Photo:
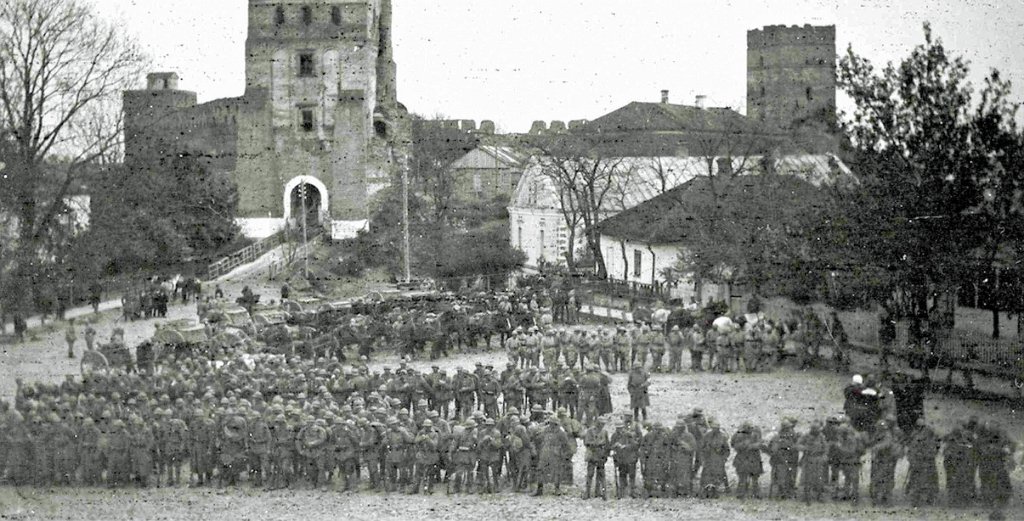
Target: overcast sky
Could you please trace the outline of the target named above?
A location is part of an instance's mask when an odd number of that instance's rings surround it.
[[[838,52],[844,53],[848,45],[879,64],[906,56],[912,47],[923,40],[922,23],[927,20],[948,47],[970,59],[976,86],[990,68],[997,68],[1014,82],[1017,101],[1024,100],[1024,0],[707,0],[395,0],[394,34],[400,99],[411,111],[428,116],[439,114],[462,119],[492,119],[505,131],[526,131],[533,120],[592,119],[632,101],[658,101],[660,89],[670,89],[672,102],[692,104],[696,94],[707,94],[710,105],[731,106],[745,112],[746,30],[772,24],[836,24]],[[95,0],[103,14],[121,20],[152,58],[154,70],[179,72],[183,88],[197,91],[200,101],[240,95],[244,88],[244,43],[246,35],[247,0]]]

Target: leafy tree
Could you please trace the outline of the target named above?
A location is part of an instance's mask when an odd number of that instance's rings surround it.
[[[981,231],[993,220],[1005,222],[1007,203],[1015,197],[1016,189],[1005,186],[1012,176],[993,162],[1001,156],[992,148],[1001,132],[990,131],[995,128],[1007,129],[1009,113],[997,71],[991,74],[979,110],[972,103],[973,89],[967,80],[968,64],[961,57],[951,56],[925,23],[924,40],[900,64],[889,64],[880,70],[850,49],[838,64],[838,83],[856,105],[844,124],[851,148],[849,163],[861,178],[861,189],[844,198],[820,251],[830,267],[849,273],[860,272],[854,279],[865,283],[864,291],[880,301],[895,297],[903,303],[902,313],[923,318],[928,311],[930,298],[949,291],[977,267],[978,253],[1010,236],[996,230],[995,236]],[[987,204],[986,193],[995,197]]]
[[[195,258],[208,259],[234,240],[238,233],[234,220],[238,201],[237,189],[229,174],[209,171],[198,159],[191,156],[165,156],[155,151],[139,163],[106,169],[96,179],[93,224],[85,240],[98,258],[103,259],[107,273],[122,273],[173,266]]]

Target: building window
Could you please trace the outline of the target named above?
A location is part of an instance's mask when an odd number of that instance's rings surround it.
[[[339,6],[333,6],[331,10],[331,17],[332,23],[336,26],[340,26],[342,23],[342,19],[341,10]]]
[[[522,225],[518,226],[517,235],[517,248],[518,250],[522,250],[522,246],[523,234]]]
[[[762,83],[760,86],[760,95],[761,97],[765,97],[766,95],[766,88]]]
[[[285,22],[285,12],[283,6],[278,6],[275,11],[275,21],[276,25],[283,25]]]
[[[377,137],[382,139],[386,139],[387,135],[387,124],[383,121],[374,121],[374,130]]]
[[[314,129],[314,116],[313,109],[302,109],[300,114],[301,118],[301,127],[304,132],[312,132]]]
[[[483,191],[483,185],[481,175],[480,173],[473,173],[473,189],[479,197]]]
[[[314,75],[314,59],[312,53],[302,53],[299,57],[299,76],[304,77],[310,77]]]
[[[639,278],[642,272],[642,251],[638,249],[634,249],[634,257],[633,276]]]
[[[812,88],[810,87],[806,87],[805,91],[806,97],[808,101],[813,101]]]
[[[308,26],[312,24],[313,18],[312,8],[308,6],[304,6],[302,9],[302,13],[303,23]]]

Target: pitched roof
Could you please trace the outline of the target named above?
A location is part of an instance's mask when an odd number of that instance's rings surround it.
[[[769,175],[774,182],[773,193],[780,201],[769,201],[767,208],[786,214],[803,211],[803,207],[815,206],[825,196],[820,187],[856,183],[856,179],[845,165],[833,156],[787,156],[774,161],[774,174],[762,174],[758,169],[736,176],[731,182],[724,179],[717,179],[713,193],[711,178],[706,175],[695,177],[664,193],[606,219],[599,224],[602,235],[652,244],[683,243],[709,215],[713,205],[724,211],[719,217],[734,222],[742,222],[765,217],[753,214],[758,204],[722,205],[723,201],[729,198],[753,200],[763,199],[765,184],[757,182],[768,180],[758,176]]]
[[[468,168],[478,169],[485,168],[503,169],[508,168],[519,168],[523,166],[527,158],[511,147],[488,145],[482,145],[471,150],[451,164],[449,168],[453,169]]]
[[[752,125],[746,117],[729,108],[710,108],[704,109],[693,106],[664,103],[633,102],[589,122],[583,128],[583,132],[612,133],[616,132],[655,131],[731,131],[754,130]]]

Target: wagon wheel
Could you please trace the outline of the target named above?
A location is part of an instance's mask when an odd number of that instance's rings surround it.
[[[109,368],[109,363],[107,359],[103,354],[96,350],[87,350],[83,353],[80,365],[80,370],[83,374],[94,371],[97,368],[101,368],[105,370]]]

